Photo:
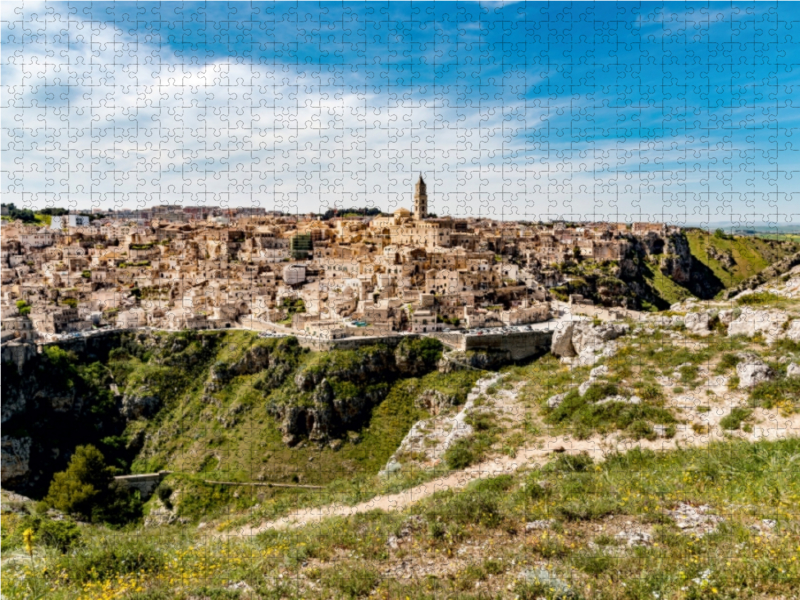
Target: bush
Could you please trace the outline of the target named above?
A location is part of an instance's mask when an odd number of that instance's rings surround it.
[[[741,361],[741,357],[735,354],[731,353],[723,353],[720,358],[719,362],[714,371],[717,374],[723,374],[729,370],[736,367],[739,363]]]
[[[748,294],[736,299],[737,304],[741,305],[750,306],[767,304],[783,300],[783,298],[770,292],[757,292]]]
[[[742,422],[749,418],[752,413],[750,409],[739,407],[731,409],[730,413],[720,420],[720,425],[723,429],[730,430],[738,430],[741,426]]]
[[[643,438],[651,441],[656,439],[656,434],[651,424],[644,420],[639,419],[635,421],[628,426],[627,431],[634,439],[638,440]]]
[[[779,402],[790,402],[796,405],[800,402],[800,378],[794,377],[762,382],[754,387],[750,394],[750,399],[754,406],[762,406],[769,409],[775,406]]]
[[[75,523],[71,520],[55,521],[38,516],[29,516],[24,519],[20,530],[29,529],[33,530],[34,538],[46,546],[56,549],[63,554],[67,553],[71,549],[79,546],[81,542],[81,533]]]
[[[586,472],[594,465],[594,461],[587,452],[582,452],[574,455],[567,454],[563,454],[550,464],[553,471],[566,473],[575,472]]]
[[[619,506],[615,501],[605,497],[591,498],[591,497],[566,502],[559,506],[555,507],[555,512],[562,518],[568,521],[574,521],[595,520],[619,512]]]
[[[444,455],[445,462],[450,469],[457,470],[463,469],[471,465],[475,460],[475,455],[471,448],[472,442],[470,437],[459,439],[448,448]]]
[[[155,573],[162,569],[166,562],[164,554],[157,548],[152,545],[152,541],[140,536],[112,536],[114,537],[101,540],[99,545],[85,548],[70,556],[62,558],[58,566],[60,570],[64,570],[71,581],[82,582],[109,579],[122,575],[141,572]]]

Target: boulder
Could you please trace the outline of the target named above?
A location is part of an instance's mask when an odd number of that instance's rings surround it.
[[[594,350],[602,350],[606,343],[628,333],[629,327],[627,324],[606,323],[598,325],[588,322],[580,322],[575,324],[572,336],[572,344],[578,355],[589,349]]]
[[[791,378],[796,377],[800,377],[800,364],[796,363],[791,363],[787,368],[786,376]]]
[[[598,377],[605,376],[609,375],[609,368],[605,365],[601,365],[591,370],[590,374],[590,378],[594,379]]]
[[[583,397],[589,389],[595,382],[591,377],[590,379],[580,384],[578,388],[578,392],[581,397]]]
[[[790,322],[788,327],[785,333],[786,338],[796,343],[800,343],[800,319],[795,319]]]
[[[727,309],[719,312],[719,315],[718,315],[720,322],[727,326],[736,318],[735,310],[731,309]]]
[[[728,326],[728,336],[743,335],[750,337],[758,333],[763,333],[768,341],[776,339],[783,333],[783,325],[786,320],[785,314],[771,310],[762,310],[744,309],[738,317],[730,322]]]
[[[554,331],[551,344],[551,353],[560,357],[573,357],[578,355],[573,346],[572,338],[576,322],[570,322],[563,324]]]
[[[774,373],[772,369],[757,357],[747,356],[735,367],[739,378],[739,389],[747,389],[753,387],[764,381],[768,381],[774,378]]]
[[[711,332],[710,326],[711,318],[708,312],[704,311],[705,312],[693,313],[688,313],[684,318],[684,324],[687,330],[688,331],[693,334],[702,336],[709,335]]]
[[[548,408],[553,409],[557,408],[562,402],[567,395],[568,391],[563,393],[552,396],[548,399],[546,403]]]

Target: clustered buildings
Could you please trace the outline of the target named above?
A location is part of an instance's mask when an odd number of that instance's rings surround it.
[[[268,214],[262,210],[188,210],[173,206],[148,209],[146,217],[117,213],[92,221],[65,215],[48,228],[4,221],[2,231],[2,310],[4,339],[42,337],[108,327],[125,328],[148,327],[167,329],[245,327],[332,338],[406,331],[423,333],[448,328],[524,324],[548,319],[547,288],[564,283],[557,265],[576,259],[621,260],[629,250],[632,235],[664,231],[662,224],[636,223],[631,226],[606,222],[569,227],[562,223],[536,224],[445,217],[429,218],[426,184],[420,176],[414,190],[414,213],[401,207],[392,214],[372,217],[335,217],[324,221],[316,218]]]

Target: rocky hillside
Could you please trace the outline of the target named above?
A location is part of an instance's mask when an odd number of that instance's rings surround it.
[[[568,279],[567,283],[554,289],[552,295],[565,300],[569,294],[580,294],[600,305],[625,307],[642,310],[665,310],[671,305],[691,297],[708,300],[722,295],[728,289],[750,281],[752,286],[765,281],[792,266],[792,258],[800,249],[800,244],[790,241],[774,241],[751,236],[732,236],[710,233],[697,229],[691,229],[664,236],[652,233],[642,237],[630,236],[631,250],[623,260],[603,263],[584,261],[561,268]],[[766,270],[759,280],[758,273]]]
[[[404,339],[396,346],[376,345],[350,351],[310,352],[300,347],[295,338],[263,339],[245,332],[187,332],[168,334],[121,334],[47,347],[43,353],[27,361],[21,369],[6,364],[3,369],[3,487],[37,496],[45,492],[54,472],[63,470],[76,445],[94,444],[120,472],[147,472],[162,469],[220,479],[320,482],[380,468],[416,419],[426,414],[424,404],[414,403],[417,395],[435,390],[450,404],[463,403],[475,375],[437,368],[442,354],[440,342],[429,339]],[[261,449],[258,462],[251,460],[253,448]],[[320,462],[330,467],[320,473]]]

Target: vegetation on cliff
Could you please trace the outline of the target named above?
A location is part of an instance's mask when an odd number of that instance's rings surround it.
[[[326,485],[342,479],[349,487],[361,477],[373,477],[385,464],[413,423],[429,414],[415,399],[432,389],[443,392],[456,404],[463,402],[479,371],[438,372],[437,366],[443,352],[437,340],[405,338],[394,347],[380,344],[349,350],[314,352],[301,348],[295,338],[262,339],[249,332],[186,332],[170,334],[122,333],[101,346],[75,350],[50,345],[18,374],[14,368],[4,369],[4,397],[20,396],[20,401],[4,425],[4,435],[28,436],[34,441],[27,473],[8,487],[42,498],[50,487],[51,506],[91,519],[91,501],[84,502],[63,485],[64,473],[55,477],[62,489],[56,493],[50,483],[56,472],[74,473],[66,463],[80,445],[91,444],[119,474],[167,469],[176,472],[175,509],[182,517],[195,518],[229,505],[243,507],[257,503],[252,495],[240,495],[233,489],[216,486],[206,481],[261,481]],[[109,486],[97,485],[91,495]],[[75,498],[61,501],[55,495]]]
[[[578,259],[559,268],[567,278],[567,283],[550,290],[557,299],[566,300],[570,294],[580,294],[600,305],[649,310],[666,310],[673,304],[692,296],[702,299],[710,299],[720,296],[727,288],[738,285],[776,263],[800,251],[800,243],[788,240],[779,241],[750,236],[737,236],[707,232],[700,229],[690,229],[663,237],[652,235],[641,238],[630,236],[631,248],[622,260],[601,262]]]

